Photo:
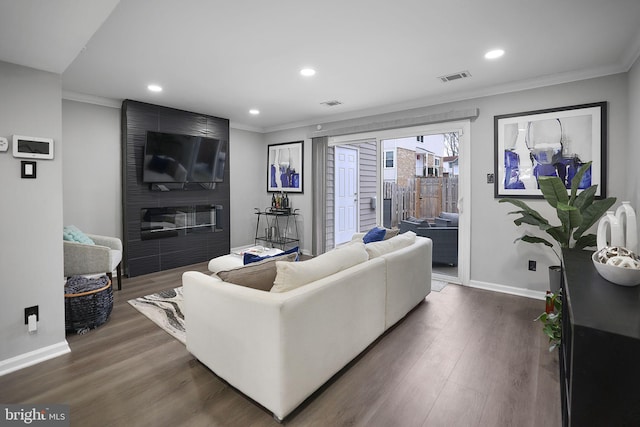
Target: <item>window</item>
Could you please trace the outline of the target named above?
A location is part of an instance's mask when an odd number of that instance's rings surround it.
[[[385,151],[384,155],[384,159],[385,163],[384,162],[385,168],[393,168],[394,166],[394,151]]]
[[[440,166],[440,158],[435,158],[435,166]]]

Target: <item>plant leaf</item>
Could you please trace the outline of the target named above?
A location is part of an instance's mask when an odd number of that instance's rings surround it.
[[[514,224],[518,226],[522,225],[523,223],[526,224],[537,226],[542,230],[546,230],[550,225],[546,220],[542,221],[535,217],[527,213],[523,213],[521,217],[514,220]]]
[[[520,240],[525,242],[534,244],[538,243],[543,244],[546,246],[553,248],[553,244],[547,240],[546,239],[535,236],[527,235],[523,235],[523,236],[517,239],[516,240],[516,241]]]
[[[556,227],[552,227],[546,230],[545,231],[555,240],[556,240],[561,247],[569,247],[564,245],[568,245],[569,238],[569,234],[568,234],[561,225]]]
[[[583,177],[586,172],[591,166],[592,162],[590,161],[581,166],[577,173],[574,176],[571,183],[571,198],[572,204],[576,197],[576,195]]]
[[[502,198],[504,199],[499,199],[498,203],[510,203],[516,206],[523,211],[515,211],[518,213],[525,212],[531,216],[539,220],[540,222],[548,224],[548,221],[538,212],[530,207],[524,202],[520,200],[516,199],[506,199]],[[509,213],[515,213],[514,211]]]
[[[597,189],[597,185],[594,185],[581,192],[575,199],[573,206],[581,210],[581,212],[593,203]],[[570,203],[571,205],[571,200]]]
[[[556,208],[558,203],[568,204],[569,198],[567,192],[567,190],[561,180],[556,176],[544,176],[538,178],[539,187],[544,197],[552,207]]]
[[[578,228],[573,234],[573,238],[577,241],[581,235],[597,222],[616,201],[616,198],[608,198],[606,199],[596,200],[591,205],[584,207],[582,216],[583,218],[582,222]]]
[[[597,238],[595,234],[589,234],[581,236],[577,239],[575,243],[574,248],[579,249],[583,249],[591,247],[596,247],[597,245]]]
[[[570,234],[572,230],[580,226],[583,222],[583,218],[578,208],[562,203],[558,203],[556,208],[560,219],[568,234]]]

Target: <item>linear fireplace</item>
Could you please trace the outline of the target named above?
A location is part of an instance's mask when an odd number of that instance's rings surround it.
[[[222,205],[191,205],[193,206],[163,207],[144,208],[140,210],[140,236],[142,240],[145,240],[183,236],[190,233],[208,233],[222,230],[221,217]]]

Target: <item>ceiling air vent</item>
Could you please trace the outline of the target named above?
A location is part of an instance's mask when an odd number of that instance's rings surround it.
[[[333,107],[342,104],[343,103],[337,100],[331,100],[329,101],[321,102],[321,104],[329,107]]]
[[[460,72],[444,76],[437,77],[443,82],[448,82],[461,79],[464,78],[470,77],[472,75],[467,71],[462,71]]]

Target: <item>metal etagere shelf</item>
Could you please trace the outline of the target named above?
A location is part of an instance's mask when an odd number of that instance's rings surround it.
[[[284,208],[273,208],[269,207],[262,211],[256,207],[257,222],[256,226],[255,241],[256,246],[260,242],[273,247],[277,247],[283,250],[288,246],[293,246],[299,243],[297,220],[298,213],[298,209]]]

